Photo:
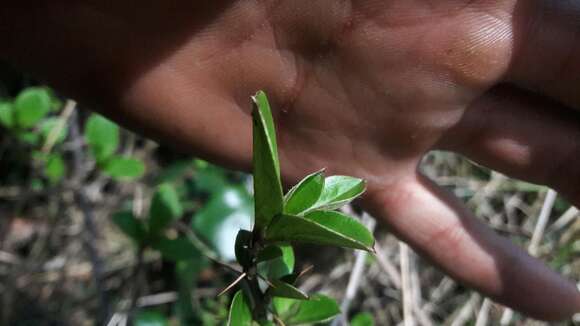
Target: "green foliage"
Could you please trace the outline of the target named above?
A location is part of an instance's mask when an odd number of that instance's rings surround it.
[[[0,102],[0,125],[8,129],[12,129],[14,126],[14,118],[13,107],[11,103],[9,102]]]
[[[141,222],[136,219],[134,215],[130,212],[119,212],[113,215],[112,220],[117,226],[122,231],[133,240],[135,241],[135,243],[140,245],[144,243],[146,236],[146,232],[144,227]]]
[[[373,326],[375,325],[373,316],[369,313],[360,313],[356,315],[355,315],[350,322],[350,326]]]
[[[283,203],[282,188],[280,178],[280,172],[275,131],[272,115],[268,101],[264,92],[259,92],[253,97],[254,109],[252,113],[253,121],[253,164],[255,208],[255,228],[260,231],[267,226],[274,216],[282,213],[283,207]]]
[[[145,172],[145,167],[143,163],[139,160],[133,158],[127,157],[118,157],[114,156],[105,163],[103,167],[103,171],[108,175],[115,179],[120,180],[129,180],[141,177]]]
[[[60,154],[55,153],[48,155],[44,168],[44,173],[50,182],[54,184],[61,180],[64,176],[66,172],[66,166],[64,161]]]
[[[235,295],[230,311],[229,325],[250,325],[252,319],[262,325],[272,324],[269,311],[274,310],[277,315],[277,319],[287,325],[312,324],[326,321],[339,314],[339,307],[333,299],[320,295],[310,297],[294,285],[301,273],[294,273],[295,258],[293,248],[286,244],[307,243],[345,247],[373,251],[374,239],[371,233],[355,219],[333,210],[345,205],[362,194],[365,189],[365,182],[361,179],[345,176],[335,176],[325,177],[322,170],[306,177],[289,191],[286,195],[282,197],[280,174],[274,125],[267,99],[263,91],[254,96],[253,125],[254,163],[255,221],[253,231],[240,230],[236,239],[235,250],[237,260],[244,269],[246,286]]]
[[[15,99],[13,106],[13,123],[20,128],[31,128],[48,114],[51,108],[51,100],[49,92],[43,88],[32,87],[24,90]]]
[[[152,200],[151,207],[150,206],[149,231],[153,234],[159,234],[176,219],[180,217],[183,213],[182,207],[176,191],[170,184],[164,184],[159,186]]]
[[[248,326],[252,324],[252,315],[249,303],[242,291],[238,291],[234,296],[229,313],[227,325],[230,326]]]
[[[175,239],[162,238],[157,242],[153,244],[154,248],[160,251],[164,258],[175,261],[182,261],[197,258],[199,255],[198,250],[192,243],[189,239],[183,237]]]
[[[168,326],[169,324],[168,320],[164,316],[164,315],[156,311],[143,311],[138,313],[135,319],[135,326]]]

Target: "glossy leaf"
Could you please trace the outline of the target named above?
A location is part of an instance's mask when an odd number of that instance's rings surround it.
[[[253,236],[251,232],[246,230],[240,230],[236,236],[235,249],[235,254],[237,262],[244,268],[248,268],[251,264],[251,257],[250,248]]]
[[[56,136],[55,143],[62,143],[66,138],[68,132],[68,128],[65,123],[61,125],[61,120],[58,118],[47,118],[40,123],[40,132],[44,141],[48,141],[47,140],[55,129],[58,128],[58,133]]]
[[[276,137],[273,120],[269,104],[265,93],[260,91],[253,98],[254,109],[252,113],[253,121],[253,165],[255,208],[255,227],[259,230],[265,229],[275,215],[282,213],[283,207],[283,201]]]
[[[241,290],[235,294],[231,304],[228,319],[227,326],[250,326],[252,323],[252,315],[249,303],[247,299]]]
[[[145,173],[145,167],[142,161],[133,158],[127,157],[114,156],[109,158],[103,166],[103,172],[113,178],[117,180],[131,180],[139,178]]]
[[[64,177],[66,170],[65,162],[59,154],[52,154],[47,157],[44,167],[44,175],[48,178],[50,182],[55,183],[59,181]]]
[[[360,313],[356,315],[355,315],[350,322],[350,326],[374,326],[375,324],[373,316],[369,313]]]
[[[271,296],[276,297],[281,297],[302,300],[308,300],[308,295],[299,289],[290,284],[280,280],[274,279],[269,281],[274,285],[268,289]]]
[[[119,142],[119,127],[111,121],[97,114],[92,114],[88,120],[85,129],[85,137],[91,151],[97,162],[103,162],[116,152]]]
[[[163,238],[156,242],[153,247],[161,252],[163,257],[169,260],[178,261],[187,260],[199,257],[199,250],[194,246],[190,240],[184,237],[173,239]]]
[[[327,321],[340,313],[340,309],[334,299],[320,294],[313,294],[309,300],[300,300],[278,297],[273,298],[272,301],[276,314],[288,325],[296,325],[304,323],[311,323]]]
[[[156,311],[143,311],[138,313],[135,319],[135,326],[167,326],[169,325],[168,321],[165,316],[160,313]]]
[[[13,107],[11,103],[7,102],[0,102],[0,125],[4,126],[5,128],[10,129],[14,127],[14,120]]]
[[[299,215],[315,204],[318,200],[324,187],[324,173],[321,170],[306,177],[290,190],[285,197],[284,213],[291,215]]]
[[[305,217],[287,215],[283,215],[276,218],[269,227],[266,234],[266,240],[273,242],[297,242],[353,248],[372,251],[372,246],[374,242],[372,235],[364,226],[354,219],[337,212],[315,212]]]
[[[282,256],[274,259],[262,262],[258,264],[258,270],[260,274],[269,279],[279,279],[282,277],[293,273],[295,264],[295,258],[293,248],[290,246],[278,246],[282,252]]]
[[[114,223],[119,229],[133,240],[138,244],[142,244],[145,237],[145,230],[142,223],[138,220],[135,217],[131,212],[125,211],[123,212],[119,212],[113,215],[112,219]]]
[[[257,255],[256,259],[257,263],[271,260],[278,258],[283,257],[283,252],[281,248],[277,246],[273,245],[263,248]]]
[[[149,231],[154,234],[159,234],[175,220],[181,216],[183,212],[182,207],[175,189],[169,184],[161,184],[158,188],[152,200],[149,217]]]
[[[346,176],[333,176],[325,178],[324,187],[318,200],[310,210],[333,210],[339,208],[353,200],[362,194],[365,190],[366,186],[364,180],[357,178]]]
[[[17,126],[21,128],[28,128],[32,127],[42,119],[49,113],[51,106],[51,100],[50,95],[46,89],[33,87],[24,90],[17,96],[14,102],[14,118]]]

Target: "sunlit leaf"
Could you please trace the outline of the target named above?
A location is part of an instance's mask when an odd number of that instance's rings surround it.
[[[145,167],[142,161],[134,158],[126,157],[114,156],[109,158],[103,166],[103,172],[104,172],[111,177],[117,180],[131,180],[139,178],[145,173]]]
[[[276,218],[269,227],[266,234],[266,240],[273,242],[297,242],[353,248],[372,251],[372,246],[374,242],[372,235],[364,226],[354,219],[337,212],[315,212],[305,217],[287,215],[283,215]]]
[[[350,326],[374,326],[375,324],[373,316],[369,313],[360,313],[356,315],[355,315],[350,322]]]
[[[149,217],[149,230],[154,234],[158,234],[160,233],[175,220],[181,216],[183,212],[182,207],[175,189],[169,184],[161,184],[158,188],[152,200]]]
[[[254,109],[252,113],[253,121],[253,165],[255,208],[255,228],[262,230],[266,227],[274,216],[282,213],[283,207],[283,201],[276,137],[273,120],[269,104],[266,96],[264,92],[260,91],[253,98]]]
[[[24,90],[17,96],[14,102],[14,118],[17,126],[21,128],[28,128],[32,127],[42,119],[49,113],[51,106],[51,100],[50,95],[46,89],[36,87],[32,87]]]
[[[262,262],[258,264],[258,269],[259,273],[269,279],[278,279],[282,277],[293,273],[295,264],[295,258],[293,248],[290,246],[278,246],[282,253],[282,256],[274,259]]]
[[[298,215],[305,211],[317,202],[321,194],[324,187],[324,173],[320,171],[306,177],[290,190],[285,197],[284,213],[291,215]]]
[[[312,206],[310,210],[333,210],[339,208],[353,200],[362,194],[365,190],[366,186],[364,180],[357,178],[346,176],[333,176],[325,178],[324,187],[317,202]]]
[[[250,326],[252,322],[252,315],[249,303],[242,291],[238,291],[234,296],[230,308],[227,325],[230,326]]]
[[[111,121],[97,114],[92,114],[88,120],[85,129],[85,137],[88,145],[97,162],[103,162],[115,153],[119,144],[119,127]]]

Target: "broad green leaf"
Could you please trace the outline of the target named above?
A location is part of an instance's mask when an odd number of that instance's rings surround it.
[[[47,159],[44,166],[44,173],[51,183],[55,183],[61,180],[65,174],[66,170],[65,162],[59,154],[50,154]]]
[[[310,210],[333,210],[339,208],[353,200],[362,194],[365,190],[366,185],[364,180],[347,176],[333,176],[325,178],[324,187],[318,200]]]
[[[235,252],[236,258],[238,262],[242,267],[247,268],[251,265],[251,257],[250,248],[253,237],[252,232],[245,230],[240,230],[236,237],[235,248]]]
[[[10,129],[14,127],[14,120],[13,107],[11,103],[7,102],[0,102],[0,125],[4,126],[5,128]]]
[[[37,133],[32,131],[20,130],[20,131],[16,133],[17,138],[21,141],[28,144],[33,145],[37,145],[40,139],[40,135]]]
[[[263,248],[257,255],[256,259],[257,263],[271,260],[281,257],[283,257],[283,252],[281,248],[280,250],[280,247],[273,245]]]
[[[250,326],[252,323],[252,315],[249,303],[247,299],[241,290],[235,294],[231,304],[228,319],[227,326]]]
[[[280,317],[281,319],[286,320],[290,316],[296,313],[298,309],[298,303],[304,300],[299,300],[282,297],[272,297],[272,302],[276,315]]]
[[[88,120],[85,129],[85,138],[95,159],[99,163],[101,163],[110,157],[117,150],[119,143],[119,128],[116,124],[100,115],[92,114]]]
[[[199,257],[199,251],[192,243],[189,239],[183,237],[175,239],[162,238],[154,244],[154,248],[160,251],[163,257],[169,260],[177,261],[188,260],[193,259]]]
[[[127,157],[114,156],[109,158],[103,166],[103,172],[104,172],[111,177],[117,180],[131,180],[136,179],[142,176],[145,172],[145,167],[142,161],[133,158]]]
[[[169,184],[161,184],[158,188],[152,200],[149,217],[149,231],[153,234],[159,234],[175,220],[181,216],[183,212],[182,207],[175,189]]]
[[[278,158],[276,137],[273,120],[269,104],[266,96],[264,92],[260,91],[253,98],[254,109],[252,113],[253,121],[253,165],[255,208],[255,228],[262,230],[266,228],[274,216],[282,213],[283,207],[283,198],[280,177],[279,159]]]
[[[40,123],[40,132],[44,141],[46,141],[52,133],[57,128],[59,129],[55,139],[55,143],[62,143],[66,138],[68,132],[68,128],[66,124],[61,124],[61,119],[52,117],[54,118],[48,118],[44,120]]]
[[[135,217],[131,212],[126,211],[122,212],[119,212],[113,215],[112,219],[115,225],[128,236],[138,245],[142,245],[145,237],[145,230],[143,224],[138,220]]]
[[[296,325],[316,323],[321,323],[329,320],[340,313],[340,309],[335,300],[323,295],[318,294],[312,296],[308,301],[295,301],[294,306],[291,308],[292,314],[287,316],[285,320],[286,325]]]
[[[135,326],[167,326],[169,325],[168,321],[165,316],[160,313],[156,311],[143,311],[138,313],[135,319]]]
[[[280,280],[274,279],[269,281],[274,285],[268,289],[271,296],[276,297],[281,297],[302,300],[308,300],[308,295],[302,291],[292,285]]]
[[[290,190],[285,197],[284,213],[291,215],[299,215],[317,202],[321,194],[324,187],[324,174],[322,170],[306,177]]]
[[[373,316],[369,313],[360,313],[356,315],[355,315],[350,322],[350,326],[374,326],[375,324]]]
[[[295,262],[295,258],[293,248],[290,246],[278,246],[282,252],[282,256],[274,259],[262,262],[258,264],[258,270],[260,274],[269,279],[279,279],[282,277],[293,273],[294,269]]]
[[[222,188],[216,189],[210,195],[209,202],[192,218],[192,228],[210,244],[225,261],[235,260],[235,239],[240,229],[251,230],[251,222],[253,209],[251,196],[245,188],[227,185],[224,185]]]
[[[287,215],[283,215],[276,218],[269,227],[266,234],[266,240],[272,242],[295,242],[310,243],[322,245],[345,247],[372,251],[372,246],[374,242],[372,235],[364,226],[354,219],[337,212],[315,212],[305,217]]]
[[[17,126],[21,128],[28,128],[32,127],[49,113],[51,106],[51,99],[47,90],[42,88],[32,87],[24,90],[17,96],[14,102],[14,118]]]

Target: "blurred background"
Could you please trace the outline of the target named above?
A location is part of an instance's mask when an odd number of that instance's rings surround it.
[[[49,88],[4,64],[0,64],[0,325],[128,325],[128,315],[133,315],[136,325],[225,325],[231,292],[217,298],[218,293],[237,277],[226,267],[233,263],[233,245],[238,228],[249,228],[253,212],[250,177],[244,174],[222,169],[134,134],[62,97]],[[376,225],[377,255],[331,248],[315,249],[299,246],[296,256],[298,269],[314,266],[299,285],[304,290],[326,293],[342,303],[344,320],[354,326],[379,325],[546,325],[506,309],[455,283],[396,239],[383,225]],[[510,179],[449,153],[433,152],[424,159],[422,170],[462,199],[485,223],[543,260],[560,273],[576,282],[580,282],[580,222],[578,210],[546,188]],[[130,214],[141,220],[147,218],[151,199],[162,184],[175,188],[183,214],[165,233],[171,239],[184,239],[188,246],[160,251],[136,246],[119,215]],[[369,227],[374,227],[373,219],[351,206]],[[574,325],[580,321],[569,320],[560,325]]]

